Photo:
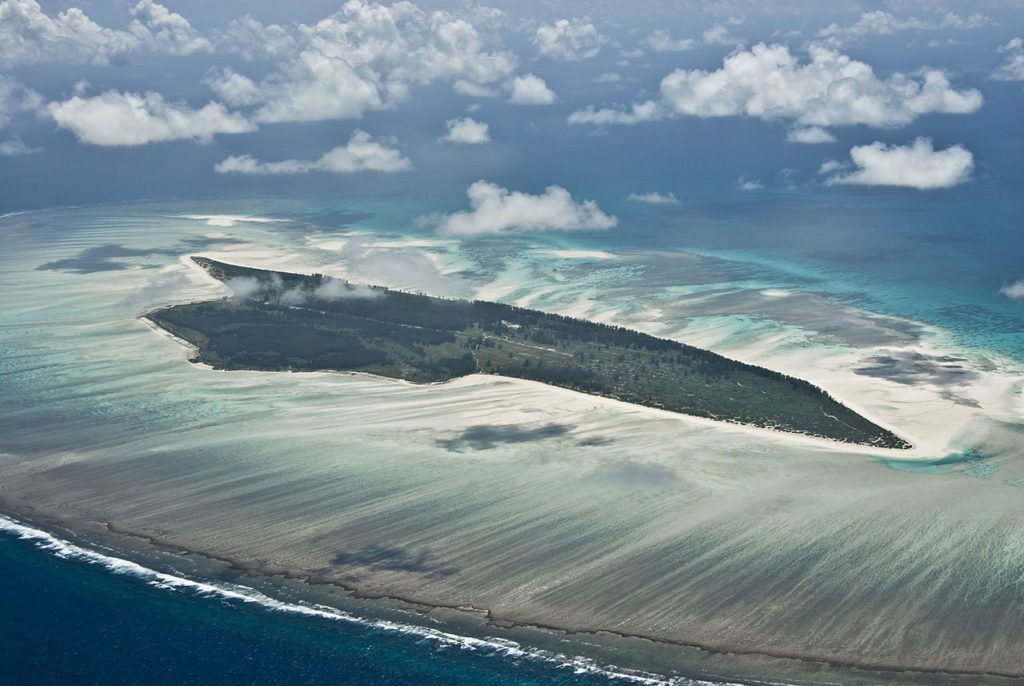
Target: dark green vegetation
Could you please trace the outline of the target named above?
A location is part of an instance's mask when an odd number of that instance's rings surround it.
[[[625,329],[492,302],[451,300],[351,284],[319,275],[309,276],[253,269],[196,257],[195,261],[216,278],[229,283],[237,294],[235,298],[168,307],[148,314],[150,320],[198,348],[195,360],[223,369],[290,370],[353,370],[418,382],[440,382],[475,372],[522,378],[686,414],[880,447],[909,448],[909,443],[841,405],[821,389],[805,381],[690,346]]]

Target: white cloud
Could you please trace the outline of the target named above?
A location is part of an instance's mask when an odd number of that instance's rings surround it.
[[[259,103],[262,98],[259,88],[252,80],[227,68],[211,69],[203,83],[209,87],[219,98],[231,106],[238,107],[253,105]]]
[[[526,74],[521,76],[517,76],[506,83],[506,88],[512,92],[508,102],[519,105],[548,105],[553,103],[557,97],[553,91],[549,89],[544,80],[533,74]]]
[[[850,38],[890,35],[907,30],[924,31],[946,29],[973,29],[982,27],[992,23],[989,18],[980,14],[973,14],[965,18],[953,12],[948,12],[940,19],[925,20],[913,17],[899,18],[887,11],[877,10],[862,13],[858,21],[851,25],[844,26],[834,23],[817,33],[818,37],[827,39],[834,45],[838,45]]]
[[[265,25],[247,14],[242,17],[230,21],[226,30],[217,34],[216,40],[218,47],[230,53],[238,54],[247,60],[262,58],[276,59],[285,57],[296,52],[297,38],[287,29],[277,24]]]
[[[283,305],[292,307],[301,305],[305,303],[307,299],[306,294],[300,286],[295,287],[284,291],[278,294],[278,302]]]
[[[541,56],[562,60],[577,60],[591,58],[597,55],[603,45],[608,42],[608,38],[598,32],[595,26],[586,18],[574,18],[570,19],[560,19],[551,25],[542,25],[537,29],[533,38],[533,42]]]
[[[489,127],[487,123],[479,122],[469,117],[452,119],[445,121],[448,131],[440,140],[450,142],[464,144],[481,144],[490,142]]]
[[[650,100],[645,102],[633,104],[630,109],[620,109],[604,108],[596,111],[591,105],[582,110],[578,110],[571,113],[567,120],[569,124],[589,124],[601,127],[612,125],[631,125],[643,122],[657,120],[663,117],[662,109],[656,101]]]
[[[155,142],[185,139],[207,142],[216,134],[249,132],[255,130],[256,126],[237,113],[228,112],[222,104],[211,102],[196,111],[184,103],[167,103],[159,93],[149,92],[143,95],[108,91],[98,96],[86,98],[75,96],[68,100],[48,103],[46,109],[59,127],[70,130],[83,142],[102,146],[139,145]]]
[[[533,195],[506,189],[480,179],[466,190],[472,210],[441,216],[438,226],[441,233],[453,235],[496,234],[519,230],[528,232],[556,230],[566,231],[581,230],[602,230],[617,226],[617,218],[606,214],[591,200],[575,202],[567,190],[558,186],[549,186],[543,194]]]
[[[461,278],[451,273],[443,273],[432,255],[420,249],[404,247],[400,248],[381,247],[373,244],[371,240],[357,235],[346,240],[339,254],[344,264],[344,272],[348,278],[397,288],[465,298],[473,292]]]
[[[29,146],[19,139],[16,138],[0,142],[0,156],[8,157],[11,156],[20,156],[34,154],[42,151],[40,148],[34,148]]]
[[[933,39],[928,41],[927,47],[932,48],[937,48],[961,46],[966,46],[968,43],[951,38],[944,39]]]
[[[19,113],[37,111],[42,104],[42,98],[38,93],[24,86],[14,79],[0,73],[0,129],[9,124],[12,118]]]
[[[717,24],[703,32],[702,37],[704,43],[710,45],[722,45],[729,46],[738,45],[742,42],[736,37],[731,35],[727,26],[723,24]]]
[[[346,298],[358,298],[369,299],[381,297],[384,291],[361,284],[351,284],[341,279],[327,278],[313,292],[314,297],[331,301]]]
[[[739,45],[741,41],[729,33],[729,26],[743,24],[743,19],[731,18],[724,23],[716,24],[704,31],[700,40],[691,38],[679,39],[673,37],[668,29],[661,28],[654,31],[642,41],[644,45],[657,52],[676,51],[685,51],[694,49],[702,45]]]
[[[131,12],[135,19],[129,29],[132,33],[144,37],[145,42],[153,49],[175,55],[186,55],[198,52],[212,52],[212,43],[198,33],[184,17],[151,0],[141,0],[132,8]]]
[[[836,137],[825,129],[815,126],[801,127],[791,129],[787,132],[786,141],[805,144],[819,144],[836,142]]]
[[[0,5],[0,68],[8,69],[17,64],[29,64],[53,62],[65,62],[104,65],[143,46],[142,38],[129,32],[102,27],[94,22],[78,8],[70,8],[51,17],[45,13],[36,0],[4,0]]]
[[[947,12],[943,19],[939,24],[939,28],[969,29],[975,29],[991,25],[994,23],[989,17],[976,13],[964,18],[952,12]]]
[[[146,51],[178,55],[185,55],[200,51],[212,51],[212,44],[189,24],[185,18],[150,0],[141,0],[130,10],[134,18],[125,29],[114,29],[97,24],[79,8],[72,7],[51,16],[45,12],[36,0],[3,0],[0,4],[0,68],[10,68],[17,64],[64,63],[107,65],[134,53]]]
[[[259,87],[261,101],[265,103],[256,113],[256,120],[263,122],[311,121],[362,117],[365,111],[384,107],[384,101],[375,83],[362,77],[343,59],[328,56],[316,50],[306,50],[284,66],[281,71],[265,79]]]
[[[673,38],[669,30],[665,29],[657,29],[644,39],[643,44],[655,51],[663,52],[666,51],[684,51],[693,49],[699,46],[700,42],[692,38],[680,39]]]
[[[596,83],[614,83],[622,81],[622,76],[615,72],[604,72],[592,80]]]
[[[391,107],[406,99],[412,86],[450,80],[458,92],[475,96],[494,95],[493,85],[511,76],[517,63],[513,54],[493,47],[472,22],[489,28],[502,19],[500,11],[469,7],[457,13],[442,11],[426,13],[408,1],[387,6],[359,0],[348,0],[340,11],[310,25],[299,25],[292,36],[278,26],[265,27],[249,16],[232,25],[221,39],[235,42],[233,49],[244,56],[262,54],[256,44],[270,34],[273,55],[285,54],[275,71],[258,83],[233,79],[244,88],[246,100],[258,100],[261,105],[254,117],[260,122],[312,121],[361,117],[366,111]],[[214,83],[227,87],[227,70]]]
[[[675,116],[719,117],[728,116],[749,116],[767,120],[788,120],[801,127],[822,127],[863,124],[875,127],[888,128],[906,125],[921,115],[931,113],[972,113],[982,105],[982,96],[976,89],[954,90],[944,72],[937,70],[925,70],[913,77],[897,73],[883,80],[878,78],[869,65],[820,45],[809,47],[810,63],[801,64],[785,45],[766,45],[761,43],[748,50],[738,51],[725,58],[722,68],[713,72],[677,69],[662,79],[660,99],[633,105],[632,110],[614,108],[595,110],[591,107],[572,113],[568,123],[629,124]]]
[[[661,194],[662,193],[652,191],[647,193],[640,194],[632,193],[627,196],[627,200],[650,204],[678,204],[679,202],[673,193]]]
[[[239,276],[231,278],[224,282],[226,286],[232,291],[232,297],[240,299],[251,299],[262,293],[267,288],[265,284],[255,277]]]
[[[919,137],[910,144],[903,146],[888,146],[880,142],[853,147],[850,152],[851,160],[856,169],[849,171],[843,171],[849,167],[830,161],[822,165],[821,173],[837,173],[826,180],[827,185],[843,184],[899,186],[925,190],[951,187],[968,181],[974,165],[972,153],[958,144],[942,150],[935,150],[930,139]]]
[[[453,82],[453,89],[456,93],[472,97],[496,97],[500,93],[492,87],[485,86],[461,79]]]
[[[879,10],[862,13],[858,21],[851,25],[845,27],[835,23],[817,32],[817,36],[822,38],[879,35],[889,35],[898,31],[915,29],[920,30],[935,28],[932,24],[915,18],[899,19],[889,12]]]
[[[1004,81],[1024,81],[1024,41],[1019,37],[1014,37],[1006,45],[998,47],[998,53],[1006,53],[1006,58],[991,74],[992,79]]]
[[[1002,294],[1012,299],[1019,300],[1024,298],[1024,277],[1011,284],[1003,286],[999,291]]]
[[[361,130],[354,131],[348,144],[334,148],[316,160],[289,159],[277,162],[262,162],[248,155],[227,157],[215,166],[217,173],[233,173],[253,175],[294,174],[313,172],[350,173],[362,171],[397,172],[412,170],[412,163],[396,149],[388,147]]]
[[[764,189],[764,185],[758,180],[749,180],[742,176],[737,179],[737,187],[741,190],[748,191]]]

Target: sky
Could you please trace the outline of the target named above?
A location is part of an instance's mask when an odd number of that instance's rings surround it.
[[[996,185],[1019,181],[1022,144],[1019,120],[1024,84],[1024,15],[1020,1],[866,3],[822,10],[818,3],[749,1],[667,2],[531,2],[460,3],[431,0],[382,4],[367,1],[274,3],[129,0],[67,2],[1,0],[0,13],[0,211],[165,198],[244,197],[266,193],[405,193],[436,204],[432,224],[440,233],[469,235],[548,231],[606,231],[619,225],[620,207],[684,205],[685,193],[661,181],[674,173],[686,187],[713,194],[787,189],[828,195],[844,187],[891,189],[930,198],[995,178]],[[632,181],[610,201],[607,180],[618,174]]]

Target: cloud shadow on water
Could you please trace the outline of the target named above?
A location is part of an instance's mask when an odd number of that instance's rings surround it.
[[[565,436],[574,428],[564,424],[557,424],[553,423],[534,428],[528,428],[518,425],[475,425],[467,428],[455,438],[438,440],[438,445],[452,452],[462,452],[467,449],[480,450],[492,449],[501,444],[514,444],[538,441]]]
[[[635,461],[631,459],[608,463],[598,470],[597,477],[627,488],[652,488],[663,487],[678,481],[679,475],[670,468],[659,464]]]
[[[45,263],[38,266],[36,270],[64,271],[79,274],[87,274],[112,271],[121,271],[133,268],[154,269],[163,265],[140,263],[130,258],[150,257],[155,255],[174,256],[185,254],[191,250],[200,249],[222,244],[238,243],[237,239],[221,237],[197,237],[184,240],[178,247],[155,249],[138,249],[116,244],[107,244],[84,249],[72,257]]]
[[[430,552],[425,550],[414,552],[398,547],[374,544],[362,548],[356,551],[339,551],[332,559],[332,564],[338,566],[360,566],[376,571],[400,571],[424,574],[432,578],[446,577],[458,573],[459,568],[439,563]]]

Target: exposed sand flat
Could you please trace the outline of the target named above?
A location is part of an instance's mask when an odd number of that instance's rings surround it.
[[[1023,377],[1008,361],[951,356],[940,335],[919,325],[836,308],[827,340],[806,324],[824,305],[808,295],[762,296],[763,287],[709,289],[712,267],[691,256],[679,257],[695,281],[691,317],[684,317],[685,292],[631,310],[618,305],[640,291],[679,283],[669,256],[648,256],[643,279],[621,269],[624,255],[615,271],[560,271],[566,285],[525,276],[544,269],[516,262],[494,280],[498,290],[518,283],[523,293],[506,295],[534,307],[546,302],[617,323],[650,322],[673,337],[809,379],[915,442],[921,470],[880,462],[883,451],[690,418],[518,380],[475,376],[432,387],[347,374],[222,372],[189,365],[184,347],[146,327],[136,316],[156,303],[221,294],[221,287],[167,253],[140,256],[161,266],[82,274],[37,268],[55,249],[41,241],[19,246],[19,260],[5,258],[5,308],[0,314],[0,509],[67,522],[98,521],[175,546],[233,560],[252,571],[294,574],[427,604],[485,608],[494,620],[633,634],[727,650],[802,657],[887,668],[1006,674],[1024,678],[1024,489]],[[260,267],[323,272],[324,254],[291,252],[259,235],[260,242],[210,246],[203,254]],[[68,230],[55,248],[72,257],[118,231],[133,241],[152,236],[159,219]],[[926,462],[969,449],[981,455],[939,466]],[[900,382],[903,365],[917,382]],[[950,364],[965,371],[949,382]]]

